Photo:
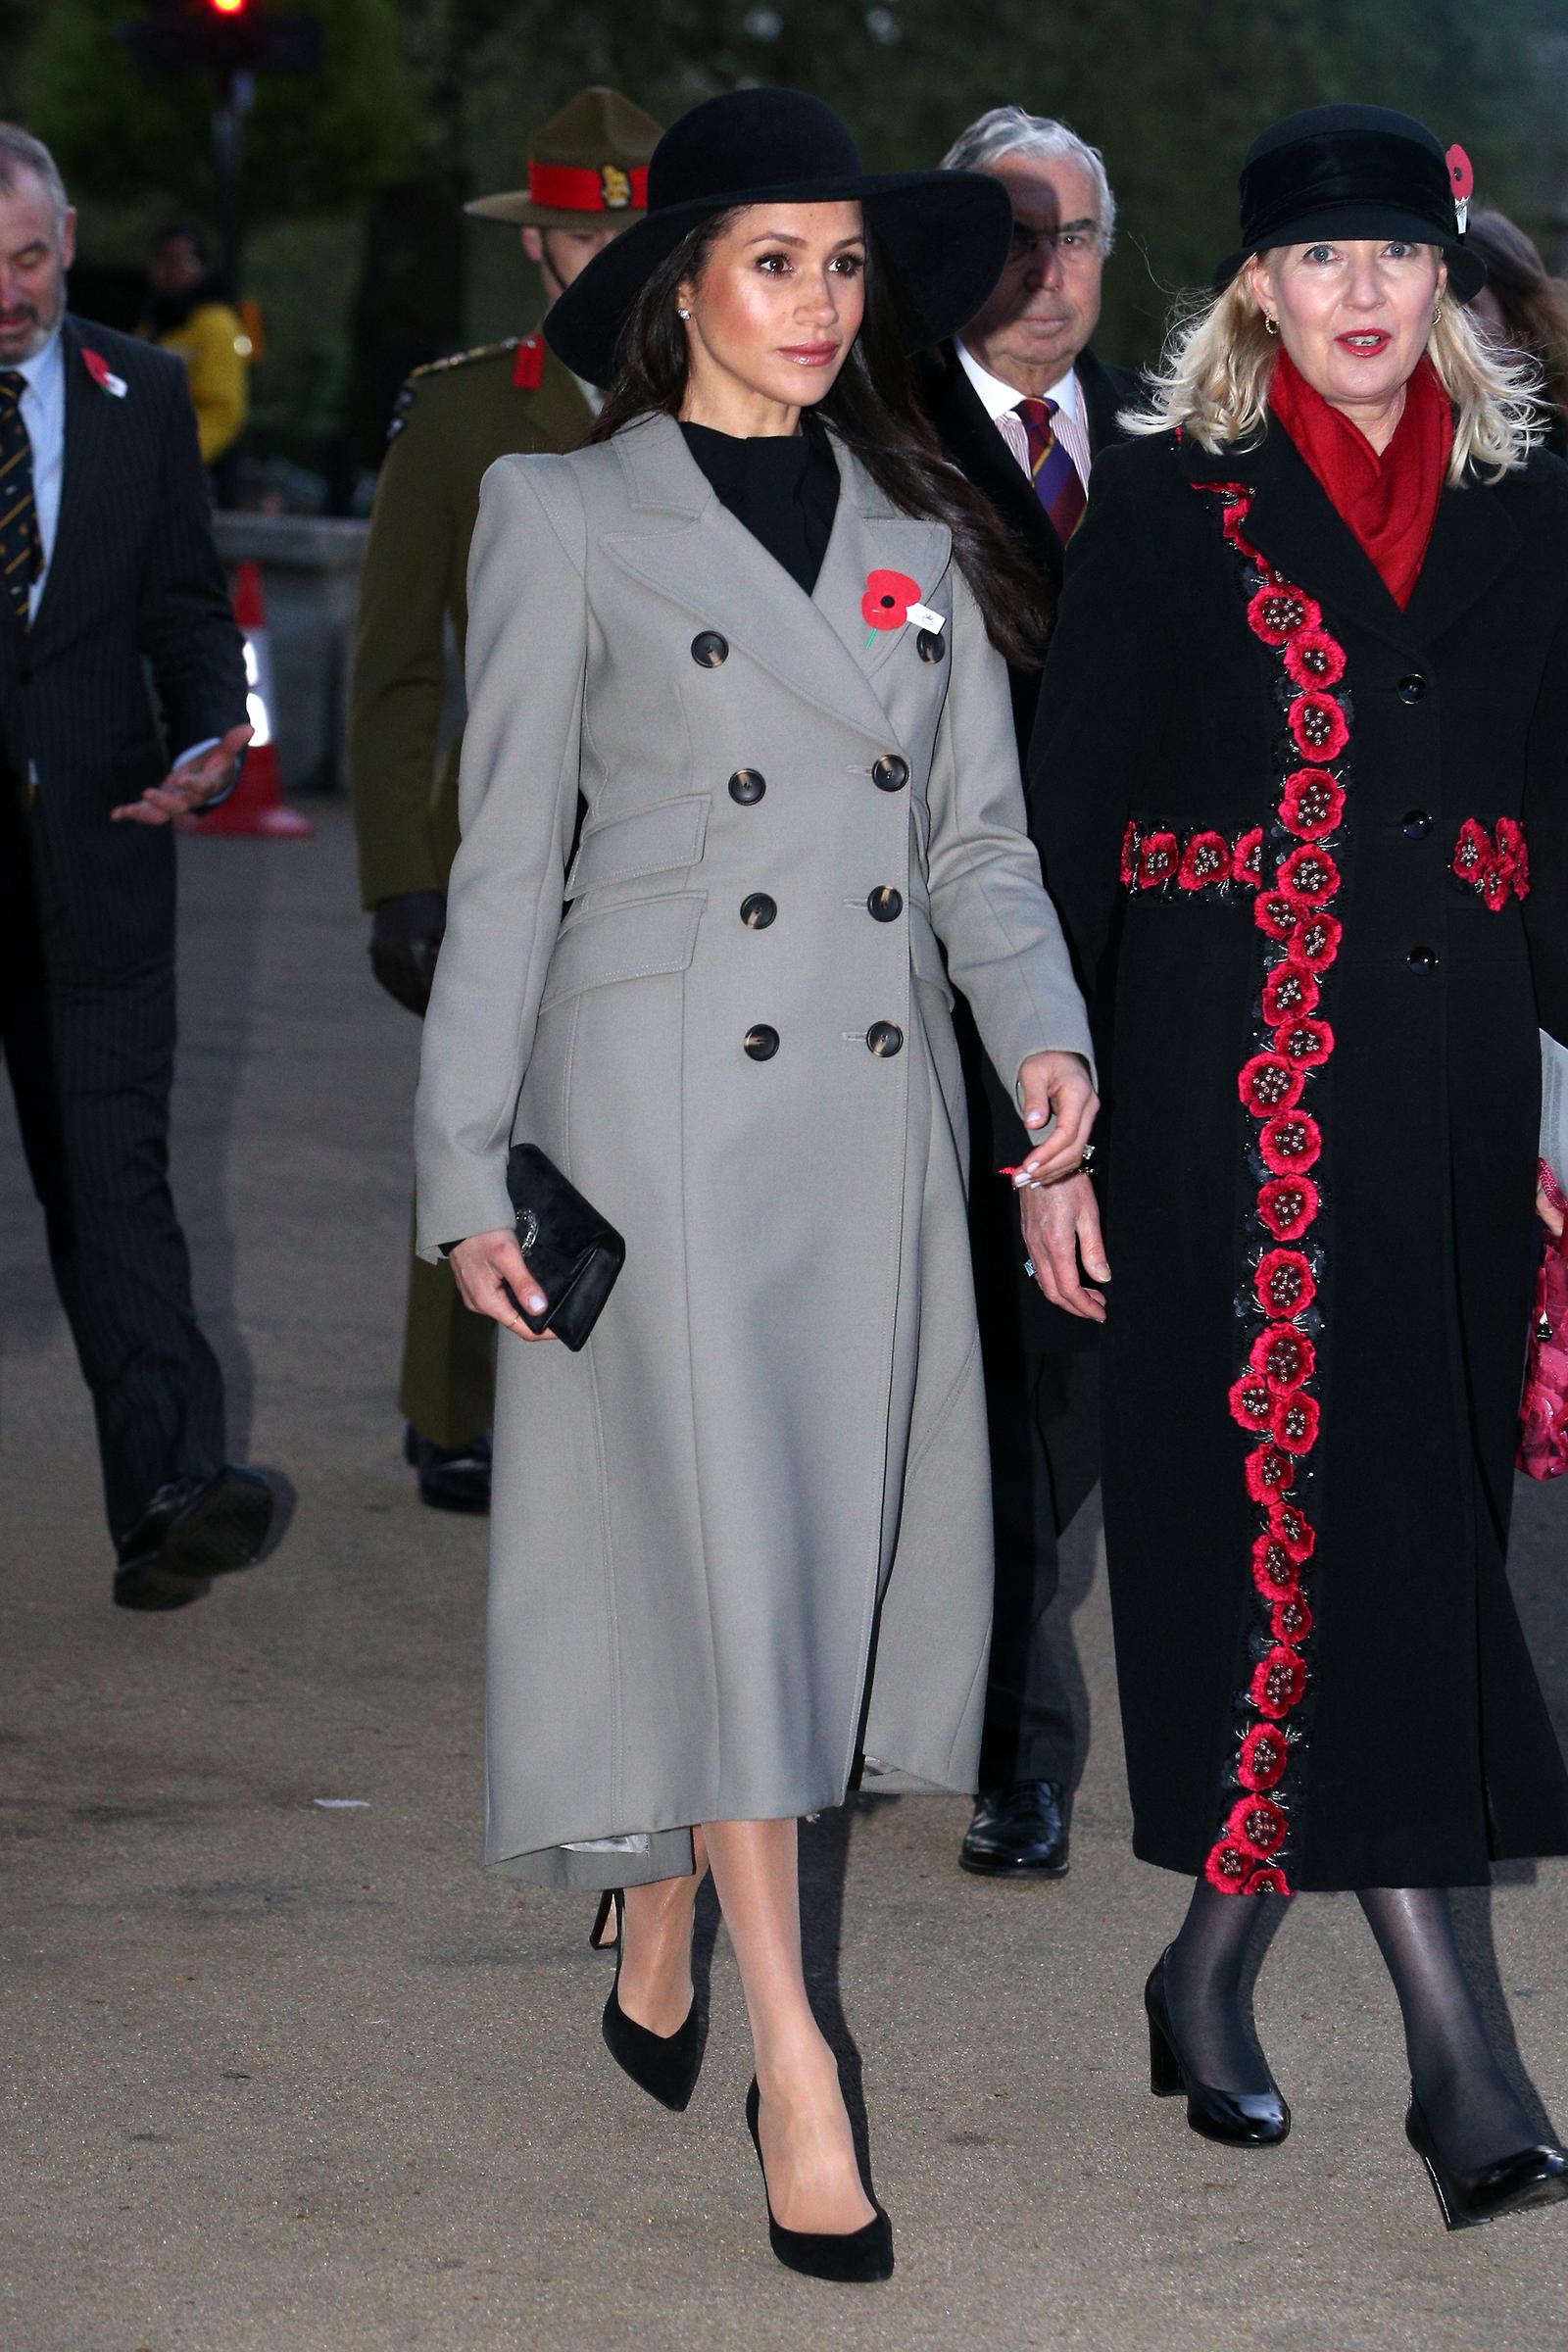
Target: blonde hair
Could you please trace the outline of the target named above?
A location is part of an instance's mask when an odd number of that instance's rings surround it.
[[[1213,456],[1229,445],[1261,439],[1268,422],[1268,391],[1280,344],[1270,333],[1244,268],[1217,296],[1206,295],[1177,314],[1160,365],[1149,377],[1151,407],[1124,413],[1120,423],[1133,434],[1152,435],[1178,427]],[[1472,465],[1490,469],[1490,480],[1520,467],[1549,422],[1541,390],[1541,370],[1531,358],[1486,338],[1447,286],[1438,300],[1426,351],[1456,411],[1447,481],[1458,485]]]

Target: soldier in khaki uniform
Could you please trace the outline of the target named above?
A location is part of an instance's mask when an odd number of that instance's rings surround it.
[[[461,662],[466,626],[466,572],[482,476],[506,454],[572,451],[586,438],[598,400],[531,334],[481,348],[416,370],[400,396],[375,500],[361,587],[351,694],[350,760],[363,906],[373,914],[369,954],[376,978],[401,1004],[423,1016],[444,927],[446,883],[458,841],[458,740],[439,756],[449,625]],[[590,88],[546,124],[531,144],[527,189],[474,200],[468,212],[521,225],[523,250],[539,270],[548,305],[598,250],[646,209],[646,168],[661,126],[614,90]],[[488,1508],[494,1327],[462,1307],[449,1268],[412,1259],[400,1400],[408,1425],[407,1453],[425,1502],[459,1511]]]

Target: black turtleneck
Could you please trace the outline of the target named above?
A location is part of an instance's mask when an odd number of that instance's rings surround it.
[[[839,471],[825,431],[813,421],[804,421],[802,430],[793,436],[738,437],[687,421],[680,426],[690,452],[721,503],[742,522],[808,596],[814,588],[833,525],[839,492]]]

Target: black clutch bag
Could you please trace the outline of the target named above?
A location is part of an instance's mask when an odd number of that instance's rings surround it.
[[[575,1352],[585,1345],[625,1260],[623,1237],[577,1192],[542,1152],[532,1145],[517,1145],[510,1152],[507,1175],[508,1190],[515,1215],[518,1245],[547,1305],[539,1316],[517,1302],[523,1321],[536,1333],[550,1331]]]

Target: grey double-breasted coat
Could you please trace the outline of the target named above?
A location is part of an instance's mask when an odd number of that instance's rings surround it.
[[[899,514],[837,443],[842,497],[815,593],[808,598],[713,496],[672,420],[658,416],[575,456],[504,459],[487,474],[472,554],[461,845],[423,1051],[416,1115],[420,1250],[511,1224],[504,1167],[513,1140],[536,1142],[627,1238],[626,1267],[584,1351],[501,1338],[487,1689],[486,1862],[532,1878],[610,1885],[688,1868],[692,1823],[793,1815],[841,1801],[859,1757],[926,1785],[973,1785],[992,1589],[987,1456],[963,1200],[963,1102],[950,1013],[959,988],[1006,1083],[1037,1050],[1090,1051],[1085,1016],[1025,826],[1004,672],[940,526]],[[860,603],[873,568],[904,573],[948,625],[869,631]]]

